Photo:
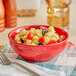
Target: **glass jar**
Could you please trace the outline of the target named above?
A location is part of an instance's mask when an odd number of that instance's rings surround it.
[[[48,24],[50,24],[52,26],[61,27],[68,28],[69,22],[69,7],[65,8],[60,8],[62,9],[58,8],[54,8],[48,7],[47,13],[48,13],[47,19],[48,17]]]
[[[69,28],[69,16],[70,10],[69,5],[71,4],[71,0],[46,0],[47,6],[48,4],[47,11],[47,21],[50,26],[53,26],[62,28],[66,30],[70,29]]]
[[[16,0],[17,8],[17,12],[18,16],[34,16],[35,15],[37,11],[40,6],[40,0]]]

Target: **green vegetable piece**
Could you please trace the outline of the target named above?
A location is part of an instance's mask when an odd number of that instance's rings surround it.
[[[32,43],[35,43],[34,39],[33,41],[32,39]]]

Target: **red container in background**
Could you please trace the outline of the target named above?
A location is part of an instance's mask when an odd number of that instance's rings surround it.
[[[2,0],[0,0],[0,32],[4,31],[5,27],[5,18],[4,20],[5,13],[3,5]]]
[[[5,10],[5,27],[8,28],[16,27],[17,25],[17,13],[16,4],[15,0],[3,0],[3,2]]]

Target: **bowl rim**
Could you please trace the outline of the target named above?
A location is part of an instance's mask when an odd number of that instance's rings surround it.
[[[54,27],[60,29],[66,33],[67,35],[66,39],[63,41],[59,43],[55,44],[43,45],[44,46],[34,45],[28,45],[19,43],[12,39],[11,39],[10,35],[12,32],[17,30],[18,29],[23,28],[29,26],[49,26],[47,25],[26,25],[28,26],[24,26],[16,28],[10,31],[8,35],[9,40],[11,40],[15,43],[19,45],[24,46],[37,47],[45,47],[49,46],[47,47],[59,45],[67,41],[69,37],[69,34],[64,30],[58,27]]]

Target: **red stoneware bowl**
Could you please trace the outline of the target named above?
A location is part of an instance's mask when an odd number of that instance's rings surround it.
[[[20,27],[11,31],[8,35],[10,44],[11,44],[11,46],[16,53],[19,54],[19,55],[27,60],[34,62],[41,62],[48,61],[52,59],[61,53],[64,49],[66,45],[68,38],[68,33],[65,31],[59,28],[55,27],[54,26],[56,33],[58,33],[60,35],[64,35],[65,37],[64,41],[60,42],[61,43],[46,45],[42,46],[34,45],[26,45],[19,43],[18,43],[15,41],[14,40],[15,35],[17,34],[23,29],[29,30],[31,28],[36,28],[41,26],[48,27],[46,28],[50,27],[46,25],[30,25],[32,26],[28,26]]]

